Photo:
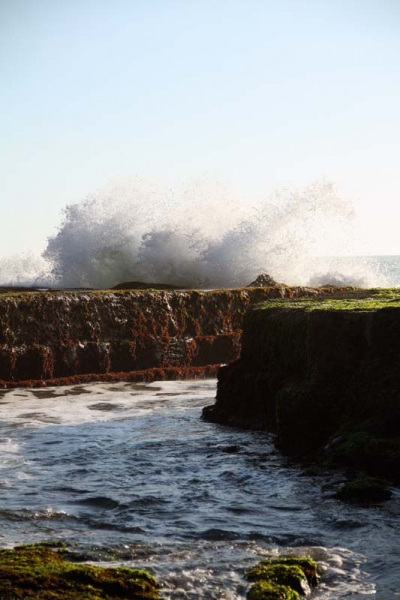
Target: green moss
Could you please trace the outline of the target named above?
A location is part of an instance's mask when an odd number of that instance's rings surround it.
[[[248,600],[266,600],[295,599],[310,592],[310,586],[315,587],[318,582],[317,565],[314,560],[308,557],[280,557],[264,560],[245,573],[246,580],[257,582],[250,589],[248,595]]]
[[[257,581],[250,589],[247,595],[247,600],[300,600],[300,595],[288,586],[271,584],[265,581]]]
[[[31,544],[22,544],[18,546],[18,549],[31,549],[32,547],[37,548],[49,548],[54,550],[55,548],[67,550],[68,546],[66,542],[59,540],[51,540],[47,541],[44,541],[36,543],[33,547]]]
[[[63,547],[60,552],[49,549],[46,545],[28,546],[24,545],[11,550],[0,550],[0,587],[2,600],[37,599],[40,592],[40,600],[109,600],[113,599],[148,600],[159,600],[158,585],[154,578],[146,571],[138,569],[120,568],[105,568],[84,564],[77,565],[66,560],[67,551]]]
[[[263,565],[258,565],[246,573],[246,578],[251,581],[258,581],[262,580],[273,584],[284,585],[289,587],[301,594],[303,594],[310,590],[304,572],[300,567],[295,565],[273,564],[261,564]]]
[[[252,569],[246,572],[245,577],[252,581],[251,574],[258,569],[263,569],[276,566],[293,567],[299,568],[306,578],[309,585],[313,587],[313,586],[317,585],[318,579],[318,571],[317,564],[311,557],[279,557],[275,558],[270,558],[260,562]]]
[[[388,307],[393,308],[400,308],[400,294],[399,290],[395,293],[391,290],[382,290],[381,293],[369,297],[349,298],[329,298],[299,299],[289,300],[285,299],[279,300],[268,300],[258,304],[256,308],[259,310],[285,309],[290,310],[299,309],[305,312],[311,312],[317,310],[341,311],[345,310],[350,311],[361,311],[366,312],[373,311]]]

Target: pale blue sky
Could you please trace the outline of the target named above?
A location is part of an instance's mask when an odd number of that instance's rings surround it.
[[[359,217],[359,233],[366,241],[363,252],[400,254],[400,0],[0,0],[0,194],[1,218],[0,254],[44,247],[47,238],[59,223],[62,206],[78,201],[115,178],[134,175],[155,177],[175,184],[206,173],[207,177],[221,182],[248,200],[274,192],[275,187],[306,184],[324,176],[337,183],[344,197],[354,200]]]

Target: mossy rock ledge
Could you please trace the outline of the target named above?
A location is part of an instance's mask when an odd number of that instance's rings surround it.
[[[44,545],[33,545],[0,550],[0,596],[2,600],[38,599],[43,600],[112,600],[116,599],[125,600],[159,600],[159,586],[155,579],[146,571],[140,569],[120,568],[104,568],[87,564],[76,564],[68,560],[68,551],[64,549],[56,551]]]
[[[280,301],[268,301],[251,308],[245,317],[240,359],[219,369],[216,404],[203,410],[203,416],[206,420],[243,427],[275,431],[277,444],[283,451],[298,455],[313,454],[332,464],[340,464],[381,477],[396,481],[400,481],[400,303],[398,295],[383,291],[372,298]]]

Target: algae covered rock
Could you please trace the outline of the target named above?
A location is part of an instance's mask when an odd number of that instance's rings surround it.
[[[282,585],[272,584],[262,580],[253,585],[250,589],[247,596],[247,600],[300,600],[300,595],[290,587]]]
[[[391,492],[384,483],[377,479],[364,475],[347,482],[336,491],[336,497],[341,500],[346,502],[364,504],[375,504],[383,502],[391,498]]]
[[[68,551],[64,549],[55,551],[43,545],[35,546],[20,546],[13,549],[0,550],[0,587],[2,600],[19,600],[32,598],[44,600],[110,600],[115,599],[128,600],[159,600],[159,586],[154,578],[146,571],[140,569],[120,568],[105,568],[84,564],[76,564],[68,561]]]
[[[250,581],[255,582],[250,589],[247,596],[248,600],[299,600],[300,596],[311,594],[311,587],[315,587],[318,583],[318,579],[317,566],[314,560],[308,557],[280,557],[278,558],[271,558],[261,562],[245,573],[245,578]]]

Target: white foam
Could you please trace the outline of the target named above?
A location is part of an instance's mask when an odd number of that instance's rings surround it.
[[[205,391],[210,390],[210,398],[214,397],[216,384],[215,379],[200,382],[194,380],[155,382],[147,384],[120,383],[114,384],[93,383],[82,386],[51,387],[37,389],[9,390],[3,399],[2,408],[2,420],[4,424],[11,423],[23,427],[48,427],[52,425],[65,426],[108,421],[122,421],[151,411],[162,410],[169,406],[182,405],[181,395],[184,394],[188,402],[194,403],[199,402],[204,405]],[[10,440],[4,438],[0,443],[0,448],[11,460],[13,455],[17,455],[20,447]]]

